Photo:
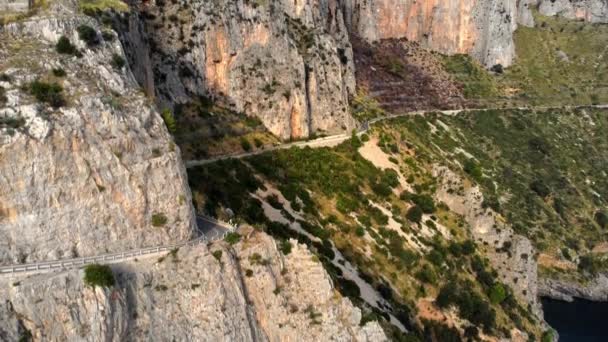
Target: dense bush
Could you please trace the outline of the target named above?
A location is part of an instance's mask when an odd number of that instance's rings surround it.
[[[56,44],[56,51],[61,54],[63,54],[76,55],[78,52],[76,48],[70,41],[67,37],[63,36],[61,36]]]
[[[174,134],[177,130],[177,126],[175,118],[173,114],[170,109],[164,109],[161,114],[162,117],[169,132]]]
[[[425,283],[430,284],[436,284],[437,280],[437,275],[433,268],[427,264],[424,264],[422,268],[415,274],[416,278]]]
[[[530,189],[535,192],[539,196],[544,198],[548,196],[551,192],[551,191],[548,186],[544,183],[544,181],[537,179],[530,184]]]
[[[435,204],[433,199],[430,195],[424,194],[411,194],[410,197],[413,203],[417,205],[424,213],[430,214],[435,212],[436,210]]]
[[[503,302],[507,297],[507,292],[505,288],[502,284],[499,283],[495,283],[490,290],[489,295],[490,301],[495,304],[499,304]]]
[[[239,242],[241,238],[241,237],[238,233],[232,232],[231,232],[227,234],[224,240],[228,243],[228,244],[233,245]]]
[[[47,103],[53,107],[58,108],[65,105],[65,100],[62,93],[63,89],[59,84],[55,83],[47,83],[36,80],[30,84],[30,92],[38,101],[42,102]]]
[[[464,163],[463,167],[464,171],[475,179],[478,180],[481,178],[483,173],[481,167],[475,160],[471,158],[472,159],[467,159]]]
[[[67,74],[64,69],[60,68],[54,68],[53,67],[52,72],[55,77],[65,77]]]
[[[93,28],[87,25],[80,25],[77,29],[79,37],[82,40],[89,46],[94,46],[100,43],[99,38],[96,30]]]
[[[496,313],[486,301],[477,293],[473,291],[474,285],[468,281],[458,281],[452,280],[442,287],[436,300],[436,304],[441,308],[447,308],[453,305],[457,307],[462,317],[468,320],[473,324],[482,326],[485,332],[490,332],[495,328],[496,322]]]
[[[252,146],[248,139],[244,137],[241,137],[240,142],[241,146],[244,151],[251,151],[252,147]]]
[[[406,218],[410,221],[416,223],[420,223],[423,215],[423,210],[418,206],[416,205],[412,207],[407,211]]]
[[[460,334],[456,328],[447,325],[441,322],[434,320],[428,320],[424,319],[422,323],[424,327],[424,341],[441,342],[461,342],[462,340]]]
[[[126,62],[124,58],[121,55],[117,54],[113,54],[113,56],[111,62],[112,67],[117,70],[121,70],[126,64]]]
[[[164,226],[168,221],[168,218],[162,213],[156,213],[152,215],[152,220],[151,218],[152,224],[153,226],[158,227]]]
[[[6,93],[5,89],[1,86],[0,87],[0,105],[4,105],[7,101]]]
[[[597,224],[602,228],[608,228],[608,215],[606,212],[602,211],[597,211],[594,217]]]
[[[111,268],[107,265],[92,264],[86,266],[84,272],[84,283],[90,286],[110,287],[114,285],[115,283],[114,275]]]

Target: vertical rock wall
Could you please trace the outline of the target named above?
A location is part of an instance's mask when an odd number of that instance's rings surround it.
[[[144,8],[142,15],[146,22],[146,29],[150,43],[149,56],[134,56],[133,61],[137,70],[151,60],[158,100],[165,106],[192,101],[201,96],[211,97],[236,111],[259,117],[270,131],[285,139],[306,137],[314,133],[338,133],[352,129],[355,124],[349,113],[348,98],[355,90],[353,58],[341,10],[334,1],[317,4],[313,2],[274,1],[260,2],[239,0],[235,1],[198,2],[187,1],[174,4],[157,1],[155,5]]]

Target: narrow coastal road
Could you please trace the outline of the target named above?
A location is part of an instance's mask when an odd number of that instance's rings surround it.
[[[287,143],[249,152],[228,154],[205,159],[185,161],[186,168],[191,168],[224,160],[233,158],[238,159],[244,158],[282,149],[288,149],[294,147],[298,147],[302,148],[307,147],[313,148],[328,147],[334,147],[351,138],[349,134],[339,134],[321,138],[291,143]],[[363,123],[357,132],[359,136],[367,132],[371,126],[376,123],[401,117],[419,115],[425,115],[433,113],[437,113],[450,116],[468,112],[481,112],[499,110],[540,110],[563,109],[598,108],[599,109],[608,109],[608,104],[602,104],[600,105],[558,106],[519,107],[501,108],[465,109],[447,110],[427,110],[410,112],[385,116],[372,119]]]
[[[148,257],[171,251],[178,248],[216,241],[224,238],[226,234],[235,228],[224,222],[218,221],[212,218],[201,216],[197,216],[198,236],[193,239],[175,244],[149,247],[120,252],[102,254],[94,256],[47,261],[24,264],[17,264],[0,266],[0,276],[4,275],[25,274],[33,274],[77,268],[90,264],[111,264],[144,257]]]

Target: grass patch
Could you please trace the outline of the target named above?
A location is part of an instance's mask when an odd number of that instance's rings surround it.
[[[120,12],[127,12],[130,10],[128,4],[120,0],[79,0],[79,5],[81,10],[86,14],[95,13],[111,9]]]

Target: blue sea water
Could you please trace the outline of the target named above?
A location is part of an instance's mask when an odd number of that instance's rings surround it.
[[[542,298],[542,302],[545,319],[559,334],[561,342],[608,342],[608,302],[596,302],[580,299],[576,299],[572,302],[567,302],[546,298]]]

